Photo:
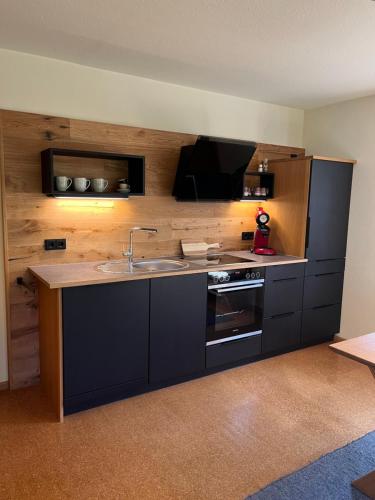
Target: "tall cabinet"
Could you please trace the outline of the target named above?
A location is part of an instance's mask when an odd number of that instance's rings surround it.
[[[347,241],[353,166],[353,162],[316,158],[312,157],[310,167],[310,183],[306,230],[305,255],[309,260],[305,268],[305,273],[301,337],[302,343],[313,343],[320,340],[331,339],[340,329],[341,308]]]
[[[275,175],[275,203],[271,202],[269,206],[273,223],[276,229],[271,244],[282,253],[304,256],[308,259],[305,268],[300,339],[301,344],[312,344],[331,339],[340,331],[340,322],[350,203],[354,160],[344,160],[312,156],[286,160],[270,161],[270,169]]]

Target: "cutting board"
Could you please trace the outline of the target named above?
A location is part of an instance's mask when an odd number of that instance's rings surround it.
[[[181,240],[182,249],[185,256],[194,256],[207,255],[207,251],[210,249],[218,249],[221,247],[220,243],[216,243],[208,244],[202,241],[189,239]]]

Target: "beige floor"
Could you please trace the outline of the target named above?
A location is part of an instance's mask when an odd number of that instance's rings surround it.
[[[10,393],[0,393],[0,499],[54,499],[240,499],[281,476],[358,437],[375,428],[375,390],[372,376],[367,368],[335,354],[323,345],[263,361],[68,417],[63,424],[52,423],[37,388]]]

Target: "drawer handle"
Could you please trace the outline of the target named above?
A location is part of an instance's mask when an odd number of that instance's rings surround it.
[[[306,221],[305,238],[305,249],[307,249],[309,248],[310,230],[310,217],[308,216]]]
[[[289,313],[284,313],[271,316],[271,319],[281,318],[290,316],[295,315],[295,312],[287,312]]]
[[[273,282],[277,282],[288,281],[297,280],[297,277],[292,277],[288,278],[282,278],[273,280]]]
[[[335,303],[331,303],[333,304],[329,304],[318,306],[316,306],[312,308],[313,310],[326,308],[331,307],[335,305]]]
[[[255,337],[260,337],[261,335],[261,333],[256,333],[256,334],[248,336],[249,337],[244,337],[228,341],[229,342],[222,342],[215,344],[211,344],[214,345],[216,346],[214,347],[227,347],[236,343],[240,343]]]
[[[316,277],[326,276],[333,275],[338,275],[343,273],[341,272],[329,272],[325,273],[321,273],[313,275]]]

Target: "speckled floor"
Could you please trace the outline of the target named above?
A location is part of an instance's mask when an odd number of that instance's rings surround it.
[[[53,423],[37,388],[0,394],[0,500],[49,499],[195,499],[241,499],[263,486],[375,428],[375,390],[372,376],[367,368],[331,352],[325,344],[256,363],[68,417],[63,424]]]

